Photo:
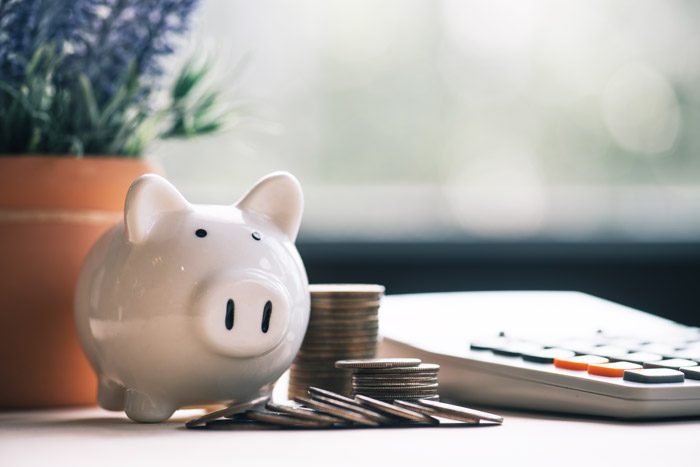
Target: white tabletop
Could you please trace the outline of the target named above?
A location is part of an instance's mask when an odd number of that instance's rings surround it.
[[[181,411],[167,424],[135,424],[122,415],[95,408],[76,408],[39,411],[0,412],[0,466],[36,466],[157,465],[166,463],[173,466],[212,465],[328,465],[375,466],[382,460],[388,465],[474,465],[475,460],[497,465],[631,465],[630,458],[637,465],[697,465],[697,437],[700,432],[700,420],[680,420],[648,423],[626,422],[497,411],[506,417],[503,426],[492,426],[429,428],[316,430],[310,431],[208,431],[184,429],[183,422],[200,411]]]

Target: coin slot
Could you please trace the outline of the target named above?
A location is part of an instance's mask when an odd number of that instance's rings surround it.
[[[263,333],[267,333],[269,329],[270,320],[272,311],[272,305],[271,301],[267,301],[264,306],[264,310],[263,311],[261,329]]]
[[[234,323],[234,319],[235,305],[233,299],[228,299],[226,307],[225,325],[228,330],[232,330]]]

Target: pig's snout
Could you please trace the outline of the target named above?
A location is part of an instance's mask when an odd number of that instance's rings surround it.
[[[226,303],[225,322],[226,329],[229,331],[233,329],[235,316],[235,301],[231,298],[229,298]],[[269,330],[272,311],[272,302],[267,299],[263,308],[261,324],[261,331],[266,334]]]
[[[275,348],[286,334],[289,321],[290,301],[285,288],[274,278],[256,277],[239,278],[223,276],[211,278],[200,285],[195,292],[193,306],[203,340],[209,346],[219,353],[235,357],[251,357],[265,354]]]

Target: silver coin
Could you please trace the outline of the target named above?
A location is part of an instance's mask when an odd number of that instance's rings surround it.
[[[383,294],[385,291],[385,287],[377,284],[310,284],[308,289],[312,297],[315,296],[327,295],[338,296],[356,296],[359,294]]]
[[[322,360],[328,360],[332,359],[336,361],[340,359],[346,358],[356,359],[369,356],[374,354],[376,350],[376,346],[359,346],[345,349],[325,348],[302,348],[299,352],[299,362],[303,361]]]
[[[400,407],[415,411],[432,417],[436,413],[433,410],[423,405],[418,404],[417,400],[410,401],[404,400],[394,400],[392,403]],[[478,419],[473,418],[471,422],[474,423],[478,423]]]
[[[301,383],[290,385],[289,389],[296,392],[301,392],[304,397],[308,396],[308,391],[310,387],[317,387],[321,386],[325,389],[347,396],[351,395],[352,389],[345,381],[339,380],[334,381],[332,380],[316,380],[314,381],[308,381]]]
[[[381,299],[369,301],[361,301],[344,302],[335,300],[333,301],[312,301],[310,308],[310,317],[318,317],[323,319],[346,318],[353,318],[357,316],[366,316],[377,317],[381,308]]]
[[[430,384],[409,384],[377,385],[371,385],[373,386],[365,385],[353,384],[353,388],[376,392],[398,392],[402,391],[407,392],[436,391],[439,387],[439,383],[432,383]]]
[[[403,396],[399,398],[389,397],[383,397],[374,395],[370,395],[362,394],[364,395],[382,401],[389,403],[393,403],[397,400],[400,400],[410,402],[416,402],[419,400],[432,400],[439,401],[440,399],[439,395],[425,396],[413,396],[415,397],[407,396]],[[357,393],[352,396],[357,397]]]
[[[336,406],[342,409],[355,412],[369,419],[381,424],[387,424],[391,423],[391,419],[388,418],[380,413],[367,408],[363,406],[351,398],[349,403],[338,399],[314,394],[312,396],[312,400]]]
[[[382,390],[411,389],[422,389],[432,387],[437,388],[439,383],[435,381],[425,381],[410,383],[393,382],[387,383],[379,383],[375,382],[369,383],[359,383],[351,380],[351,386],[364,389],[371,390],[375,389]]]
[[[354,336],[372,336],[378,332],[378,321],[373,320],[369,322],[360,323],[356,322],[326,322],[318,321],[310,322],[306,331],[305,337],[312,336],[327,336],[331,337]]]
[[[345,351],[351,354],[361,353],[375,350],[378,344],[377,342],[360,345],[354,345],[334,346],[329,344],[327,345],[314,345],[302,346],[297,354],[305,357],[317,355],[319,357],[324,354],[332,353],[334,356]],[[336,358],[333,362],[340,360]]]
[[[317,320],[309,321],[307,333],[320,333],[325,332],[330,334],[362,332],[369,332],[378,330],[379,324],[379,320],[372,317],[365,320],[357,321],[359,320],[342,320],[345,322],[338,322],[334,320]]]
[[[267,411],[252,410],[245,413],[248,419],[260,422],[272,424],[278,426],[282,426],[300,428],[322,428],[331,427],[336,423],[326,421],[305,419],[283,413],[279,413]]]
[[[500,424],[503,424],[503,417],[498,415],[461,406],[434,401],[426,400],[424,401],[419,401],[419,404],[425,406],[434,411],[436,416],[457,420],[469,419],[484,420]]]
[[[381,305],[381,299],[372,299],[374,300],[352,301],[328,300],[312,300],[310,309],[313,314],[325,312],[333,314],[337,314],[370,311],[376,314]]]
[[[438,395],[435,393],[394,393],[396,394],[382,393],[364,392],[362,393],[353,391],[351,396],[355,397],[358,395],[362,395],[382,400],[418,400]]]
[[[334,363],[337,368],[352,369],[383,369],[401,367],[416,367],[421,364],[421,359],[409,358],[377,358],[373,359],[361,359],[339,360]]]
[[[299,364],[310,363],[320,360],[332,360],[336,361],[343,358],[351,358],[355,359],[364,358],[368,358],[375,353],[374,349],[355,350],[349,351],[321,350],[310,349],[308,350],[302,350],[298,355],[298,359],[294,361]]]
[[[339,318],[335,319],[322,319],[318,318],[310,319],[307,329],[307,333],[312,332],[320,328],[324,330],[362,330],[369,329],[373,330],[378,329],[379,321],[376,317],[368,317],[360,320],[358,319]]]
[[[267,409],[273,412],[281,413],[299,418],[324,422],[332,424],[340,424],[344,423],[344,420],[324,414],[319,413],[311,409],[301,407],[287,404],[277,404],[268,402],[266,406]]]
[[[303,344],[310,343],[324,343],[341,342],[347,340],[363,340],[372,342],[378,340],[378,334],[376,330],[369,331],[327,332],[325,331],[321,332],[307,333],[303,341]]]
[[[347,312],[338,309],[318,310],[312,310],[310,316],[310,322],[325,322],[348,321],[364,322],[369,321],[378,321],[378,314],[376,309],[372,311],[364,309],[359,309]]]
[[[362,395],[357,395],[356,400],[363,405],[386,414],[419,423],[439,424],[439,420],[428,415],[395,405]]]
[[[370,316],[355,318],[345,316],[329,318],[331,317],[318,316],[310,319],[308,325],[307,332],[318,332],[327,330],[332,332],[345,331],[351,331],[374,330],[378,329],[379,324],[379,320],[377,316]]]
[[[306,365],[315,363],[321,360],[331,360],[336,361],[340,358],[368,358],[375,353],[371,348],[366,350],[358,351],[349,351],[345,352],[337,351],[327,351],[307,350],[300,354],[295,362],[299,365]]]
[[[335,405],[326,403],[305,397],[295,397],[294,400],[302,405],[323,413],[349,421],[366,426],[379,426],[378,422],[362,415],[355,411],[343,409]]]
[[[380,395],[385,394],[389,395],[398,394],[436,394],[438,390],[438,385],[427,387],[365,387],[352,385],[354,392],[359,393],[367,394],[371,393]]]
[[[356,343],[367,344],[371,345],[376,343],[378,340],[377,334],[373,332],[363,333],[356,333],[334,334],[307,334],[302,343],[302,347],[312,345],[322,345],[337,348],[339,348]]]
[[[346,339],[342,340],[338,339],[333,341],[325,339],[306,341],[303,344],[301,348],[306,350],[313,349],[331,349],[335,350],[350,349],[354,350],[357,349],[365,349],[369,347],[375,347],[378,343],[377,338],[366,339],[368,338],[359,338],[357,339]]]
[[[186,427],[190,428],[205,424],[208,422],[224,417],[230,417],[266,403],[270,399],[270,395],[268,394],[244,402],[232,404],[225,408],[206,414],[203,416],[190,420],[186,423]]]
[[[391,391],[380,391],[360,390],[354,387],[351,389],[354,396],[359,394],[371,397],[388,398],[399,399],[403,397],[409,397],[413,398],[418,397],[426,397],[439,394],[437,390],[431,390],[409,391],[405,390]]]
[[[305,361],[301,360],[295,363],[295,368],[289,372],[297,376],[315,377],[332,378],[347,378],[347,375],[337,372],[333,372],[324,365],[315,365],[313,361]]]
[[[296,367],[290,371],[295,377],[325,378],[332,378],[346,379],[348,376],[338,372],[333,372],[326,370],[322,367],[315,368],[308,365],[303,367]]]
[[[440,367],[439,365],[430,363],[422,363],[418,365],[398,367],[378,368],[355,368],[354,370],[356,375],[386,374],[392,373],[395,374],[418,373],[435,374],[439,371]]]
[[[307,389],[312,398],[321,397],[325,397],[338,400],[338,401],[358,406],[362,406],[358,402],[353,399],[326,389],[321,388],[312,386]]]
[[[350,348],[362,348],[375,347],[379,344],[376,336],[369,338],[364,337],[360,338],[347,338],[330,341],[327,339],[322,339],[305,341],[301,348],[307,350],[315,348],[331,348],[335,349]]]
[[[405,375],[401,375],[401,377],[392,376],[386,377],[358,377],[357,375],[353,375],[352,382],[361,385],[376,385],[380,386],[382,385],[407,384],[429,384],[438,383],[438,378],[434,376],[430,377],[408,377]]]

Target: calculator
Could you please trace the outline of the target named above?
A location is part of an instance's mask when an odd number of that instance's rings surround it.
[[[380,312],[380,356],[417,357],[427,362],[440,364],[439,380],[441,397],[466,403],[543,411],[581,414],[628,419],[700,416],[700,329],[687,326],[622,305],[579,292],[537,291],[525,292],[467,292],[385,296]]]

